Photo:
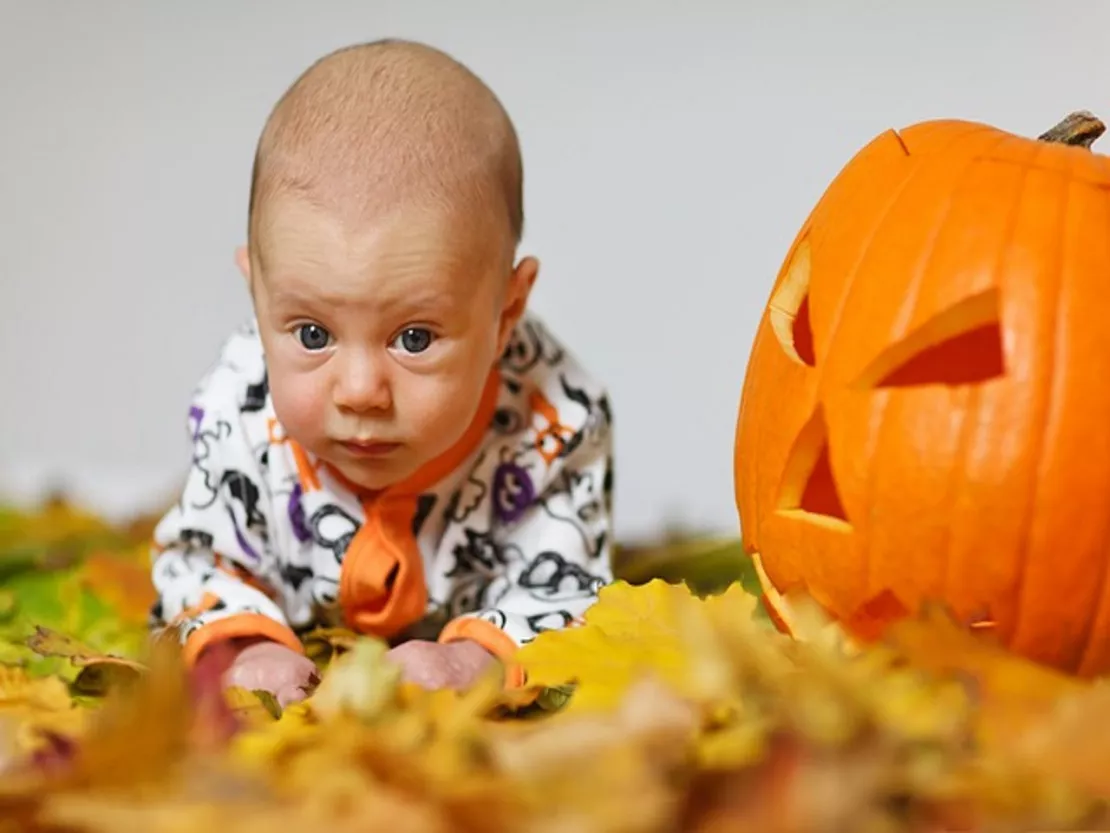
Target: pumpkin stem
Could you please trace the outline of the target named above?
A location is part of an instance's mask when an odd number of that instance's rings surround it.
[[[1070,114],[1056,125],[1039,136],[1039,140],[1089,148],[1106,130],[1106,125],[1089,111],[1077,111]]]

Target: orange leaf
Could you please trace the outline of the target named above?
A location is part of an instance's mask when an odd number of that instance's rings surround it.
[[[114,552],[97,551],[88,555],[81,568],[81,583],[96,596],[102,599],[116,611],[121,621],[126,624],[144,624],[147,620],[150,609],[156,598],[156,592],[152,583],[149,568],[145,560]]]

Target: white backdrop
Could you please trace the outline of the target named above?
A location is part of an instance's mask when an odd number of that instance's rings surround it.
[[[7,492],[31,498],[51,483],[65,483],[97,508],[115,513],[168,501],[187,461],[184,424],[188,393],[226,333],[249,309],[231,258],[242,237],[253,142],[274,99],[309,62],[339,45],[391,35],[425,40],[454,54],[483,76],[504,100],[521,132],[526,164],[527,249],[543,261],[534,306],[611,387],[617,422],[617,525],[620,538],[637,538],[675,521],[701,529],[736,531],[731,481],[733,428],[747,352],[768,288],[794,232],[831,177],[859,146],[886,127],[942,116],[973,118],[1033,136],[1074,108],[1110,115],[1106,36],[1110,28],[1110,2],[976,2],[728,2],[724,0],[511,2],[382,0],[216,2],[0,0],[0,272],[5,319],[0,331],[0,481]]]

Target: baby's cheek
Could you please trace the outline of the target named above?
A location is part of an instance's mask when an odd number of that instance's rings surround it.
[[[323,383],[322,374],[313,374],[270,367],[270,388],[276,415],[289,437],[310,448],[325,434],[328,406],[326,387]]]
[[[445,450],[455,443],[467,428],[478,406],[486,376],[478,378],[471,372],[463,371],[436,377],[421,378],[406,397],[405,419],[437,452]]]

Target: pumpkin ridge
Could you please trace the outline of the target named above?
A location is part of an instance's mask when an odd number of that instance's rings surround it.
[[[756,459],[749,464],[747,457],[742,458],[734,453],[733,462],[734,489],[741,495],[743,489],[749,489],[755,508],[755,523],[757,527],[761,508],[757,485],[760,481],[760,461],[757,454]],[[738,447],[746,410],[751,407],[749,390],[754,383],[754,373],[750,371],[745,374],[742,386],[741,399],[737,412],[737,418],[734,442],[734,447]],[[758,355],[765,337],[763,323],[765,312],[757,326],[749,354]],[[741,537],[746,546],[751,540],[753,530],[744,530],[743,517],[744,513],[740,511]],[[762,427],[762,406],[754,417],[757,428],[757,438],[761,441]],[[751,477],[746,477],[744,470],[749,465],[756,467]],[[753,533],[758,538],[758,528]],[[756,447],[762,446],[760,441]]]
[[[1071,190],[1074,183],[1069,179],[1062,179],[1063,195],[1058,221],[1060,233],[1060,243],[1056,250],[1053,260],[1056,289],[1053,300],[1051,338],[1052,348],[1047,372],[1051,380],[1046,387],[1047,393],[1039,392],[1046,399],[1044,420],[1035,436],[1033,460],[1037,461],[1029,497],[1030,510],[1024,514],[1024,533],[1021,537],[1016,560],[1018,581],[1015,590],[1016,603],[1013,616],[1012,628],[1007,640],[1020,650],[1020,644],[1023,633],[1023,616],[1027,602],[1029,584],[1027,574],[1031,538],[1036,519],[1036,503],[1039,491],[1039,486],[1046,464],[1044,450],[1052,429],[1058,420],[1059,402],[1059,387],[1061,376],[1058,372],[1061,329],[1059,319],[1063,286],[1060,276],[1061,267],[1065,257],[1066,236],[1063,232],[1068,220]],[[1037,156],[1051,145],[1038,148]]]
[[[921,159],[947,152],[952,145],[961,143],[976,133],[988,131],[997,132],[997,128],[985,123],[958,119],[945,119],[941,118],[917,123],[897,131],[909,156]],[[943,134],[947,141],[936,147],[921,148],[921,145],[928,145],[936,141],[935,134]]]
[[[1068,669],[1080,674],[1088,674],[1096,627],[1106,617],[1106,586],[1108,579],[1108,560],[1104,557],[1098,560],[1098,575],[1094,583],[1093,603],[1084,618],[1082,643],[1066,658],[1061,658]],[[1061,224],[1064,229],[1080,225],[1076,217],[1067,217],[1068,209],[1078,201],[1071,198],[1076,188],[1091,188],[1104,193],[1107,187],[1078,176],[1065,178],[1067,193],[1063,208],[1064,219]],[[1069,167],[1074,172],[1085,168],[1089,159],[1097,154],[1086,152],[1072,156]],[[1066,234],[1061,236],[1061,260],[1068,264],[1069,239]],[[1095,552],[1106,553],[1110,526],[1104,525],[1102,530],[1101,545]],[[1058,357],[1060,352],[1059,337],[1067,331],[1067,327],[1059,327],[1054,346],[1053,356]],[[1054,377],[1051,391],[1054,405],[1059,397],[1058,380]],[[1062,411],[1063,405],[1055,405],[1046,422],[1046,438],[1052,416]],[[1068,283],[1060,279],[1060,295],[1061,299]],[[1103,220],[1110,219],[1103,200]],[[1064,305],[1061,300],[1057,307],[1057,320]],[[1080,213],[1079,219],[1086,217],[1085,213]],[[1102,157],[1103,165],[1107,161],[1107,157]],[[1102,241],[1110,240],[1102,235]],[[1105,671],[1104,667],[1094,671]],[[1071,242],[1073,248],[1077,243]]]
[[[968,180],[966,174],[975,164],[975,151],[969,150],[959,174],[953,178],[953,184],[927,238],[927,254],[919,263],[908,283],[894,328],[901,329],[912,316],[921,288],[936,249],[935,245],[946,225],[956,201],[956,196]],[[869,432],[867,445],[863,452],[869,460],[882,459],[884,443],[889,433],[886,416],[891,399],[891,392],[888,388],[875,391],[877,398],[872,418],[877,425],[876,430]],[[862,546],[860,556],[865,567],[865,597],[871,597],[883,589],[877,581],[878,566],[871,556],[871,535],[861,535]],[[873,464],[868,466],[864,489],[864,500],[870,509],[868,513],[868,528],[874,505],[871,497],[880,486],[880,466]],[[995,147],[1006,138],[995,136],[990,146]],[[943,154],[938,154],[939,165],[947,162]],[[974,131],[966,131],[960,134],[965,136]],[[915,173],[929,166],[923,165]]]
[[[973,420],[963,419],[961,426],[961,434],[958,446],[960,450],[955,459],[959,466],[953,466],[950,476],[956,480],[957,490],[949,489],[949,508],[946,516],[950,521],[945,527],[944,565],[945,569],[942,585],[945,598],[952,598],[953,579],[964,574],[964,570],[953,570],[955,559],[952,550],[953,533],[952,510],[962,495],[962,488],[966,481],[965,474],[968,467],[967,457],[974,432],[969,433],[968,429],[977,427]],[[1020,199],[1015,199],[1010,209],[1005,230],[992,271],[992,281],[1001,300],[1001,276],[1005,263],[1005,253],[1010,250],[1017,230],[1021,203]],[[1026,167],[1022,172],[1017,189],[1018,195],[1025,190],[1030,168]],[[999,318],[1001,323],[1002,301],[999,300]],[[1035,154],[1034,150],[1028,154],[1031,159]],[[981,394],[977,387],[976,398]]]
[[[922,156],[914,158],[911,153],[910,159],[915,159],[914,166],[887,198],[886,203],[877,215],[869,231],[862,238],[859,245],[859,253],[844,279],[844,287],[833,313],[826,337],[826,344],[833,344],[837,339],[844,312],[858,283],[858,276],[872,243],[889,219],[897,203],[905,191],[925,167]],[[865,580],[869,588],[872,577],[866,534],[857,539],[863,540],[865,549],[857,554],[866,566],[867,574]],[[863,453],[869,456],[873,456],[881,428],[881,421],[877,430],[868,433],[871,441]],[[865,529],[871,525],[871,514],[870,510],[865,518],[856,518],[853,522],[853,529],[857,536],[861,527]],[[824,362],[814,370],[818,373],[816,383],[818,401],[824,374]],[[863,497],[866,505],[871,506],[870,495],[871,482],[869,478]]]
[[[955,507],[962,492],[960,487],[967,469],[966,461],[975,423],[968,415],[978,410],[982,393],[981,385],[967,386],[969,401],[960,412],[960,421],[959,432],[948,476],[948,486],[945,493],[943,517],[950,522],[942,524],[941,535],[943,545],[939,555],[942,561],[940,588],[941,598],[946,599],[953,598],[951,591],[953,572],[953,532],[951,520]]]
[[[782,282],[788,278],[788,268],[799,246],[810,238],[813,220],[819,206],[815,206],[809,213],[794,240],[772,287],[772,296],[777,293]],[[734,456],[733,472],[735,489],[739,490],[741,478],[754,484],[763,483],[762,476],[763,461],[761,455],[753,455],[752,470],[745,475],[744,469],[749,465],[747,460]],[[749,541],[753,537],[761,541],[760,523],[764,508],[758,486],[753,485],[751,493],[755,508],[754,519],[755,530],[744,531],[743,512],[740,513],[742,540]],[[750,363],[742,387],[742,397],[738,413],[734,446],[739,443],[745,413],[744,402],[759,373]],[[764,346],[766,335],[765,328],[770,328],[770,311],[766,306],[757,325],[749,356],[757,355]],[[754,443],[756,448],[763,447],[765,420],[763,415],[766,409],[765,404],[753,415],[755,436]],[[777,341],[773,329],[770,336]]]
[[[1107,182],[1110,182],[1110,155],[1092,152],[1092,155],[1098,160],[1099,160],[1103,168]]]
[[[1110,579],[1110,566],[1106,554],[1110,549],[1110,524],[1104,527],[1102,546],[1098,551],[1103,554],[1097,586],[1094,609],[1087,623],[1087,629],[1079,656],[1077,669],[1080,675],[1089,673],[1090,656],[1093,649],[1095,632],[1110,614],[1110,605],[1107,605],[1107,584]],[[1108,256],[1110,261],[1110,236],[1103,236]],[[1110,164],[1110,157],[1102,157],[1103,165]],[[1110,210],[1106,210],[1107,218],[1110,219]],[[1103,205],[1110,209],[1110,202]]]
[[[968,187],[968,173],[975,167],[978,160],[978,154],[973,151],[968,154],[966,162],[945,199],[944,205],[937,215],[935,225],[923,244],[926,256],[919,259],[914,272],[907,283],[907,290],[902,299],[902,303],[895,317],[888,342],[903,341],[911,335],[912,331],[907,331],[917,306],[922,286],[934,261],[938,242],[948,228],[951,215],[963,188]],[[1006,142],[1009,137],[1004,134],[989,144],[988,148],[995,148]]]
[[[837,339],[844,311],[852,297],[853,291],[857,288],[860,269],[876,237],[890,218],[892,212],[906,190],[928,166],[923,163],[933,154],[919,154],[915,156],[911,154],[909,158],[914,160],[914,166],[888,197],[887,202],[876,216],[873,226],[861,239],[859,245],[859,255],[850,268],[844,278],[844,287],[833,311],[825,341],[830,344]],[[959,142],[961,137],[976,130],[962,132],[951,138],[939,151],[945,150]],[[823,376],[822,367],[818,367],[818,387]],[[818,249],[814,240],[812,257],[815,257]]]

